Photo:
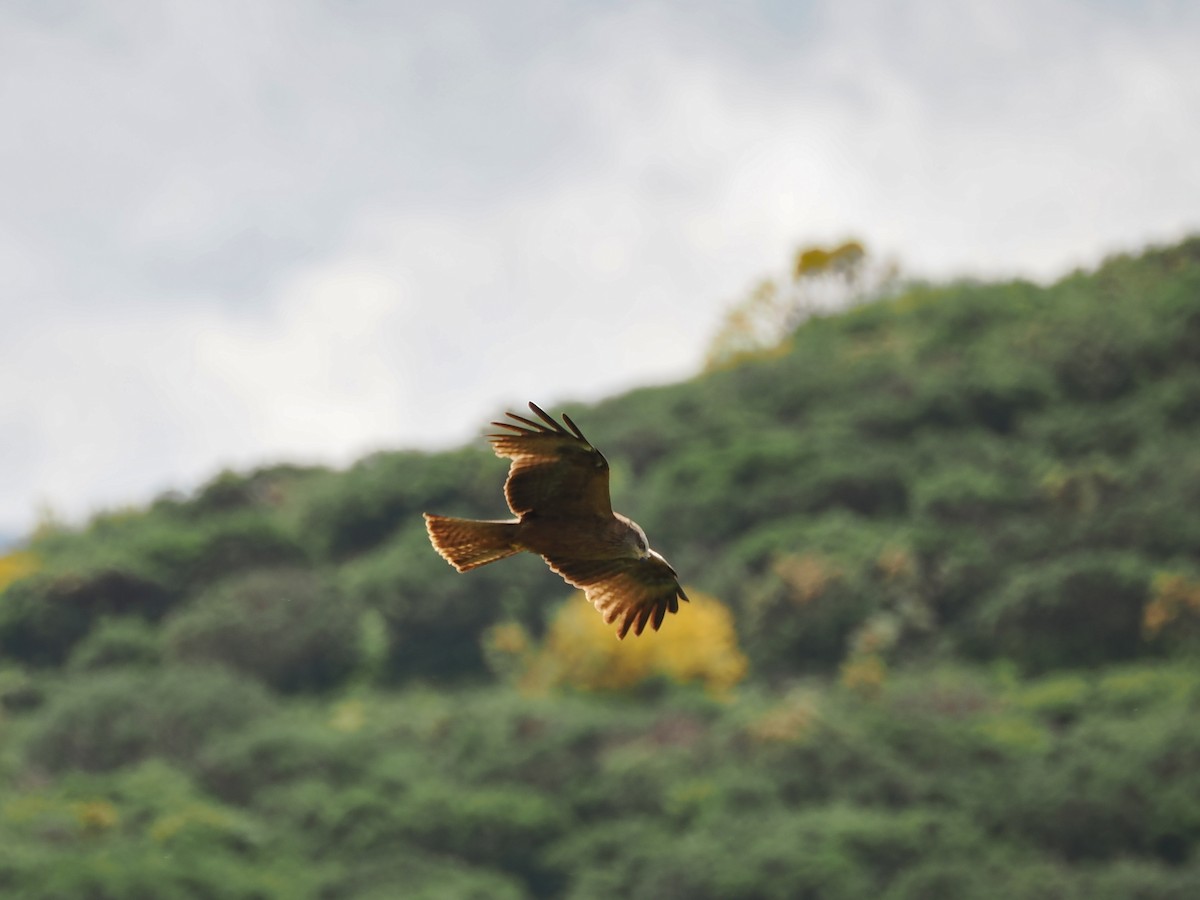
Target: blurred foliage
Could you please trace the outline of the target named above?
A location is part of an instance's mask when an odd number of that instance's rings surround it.
[[[21,787],[7,794],[0,805],[0,881],[6,896],[34,900],[59,900],[66,897],[144,900],[208,897],[236,898],[240,900],[267,897],[317,897],[311,885],[314,867],[289,854],[252,815],[220,803],[198,790],[186,774],[159,761],[151,761],[110,776],[72,776],[52,785]]]
[[[0,556],[0,590],[7,588],[11,583],[36,571],[39,565],[36,555],[30,552],[17,550]]]
[[[37,720],[28,741],[31,762],[53,773],[70,770],[105,771],[150,758],[189,759],[202,750],[206,742],[226,731],[241,729],[273,708],[272,698],[264,689],[219,667],[174,666],[158,672],[135,669],[121,669],[81,675],[56,693]]]
[[[452,515],[484,516],[504,510],[495,490],[495,472],[492,455],[476,447],[448,453],[432,454],[415,452],[379,453],[366,457],[344,473],[315,482],[298,513],[302,531],[321,553],[340,560],[379,545],[404,525],[420,519],[420,514],[433,506]]]
[[[161,659],[160,637],[157,630],[144,620],[136,617],[122,617],[101,620],[73,650],[67,664],[68,669],[77,672],[124,666],[155,666]]]
[[[23,549],[0,558],[0,897],[110,900],[194,898],[783,898],[1188,900],[1200,894],[1200,266],[1200,238],[1075,272],[1056,283],[902,284],[858,249],[807,248],[768,292],[731,311],[731,352],[691,382],[634,391],[588,408],[567,407],[611,460],[613,505],[633,516],[686,579],[694,599],[656,633],[619,641],[591,607],[529,555],[459,576],[429,548],[420,512],[500,517],[505,466],[481,445],[448,453],[376,453],[343,471],[287,466],[221,474],[189,495],[174,494],[70,528],[48,516]]]
[[[1162,571],[1155,574],[1150,586],[1150,598],[1143,610],[1143,631],[1148,638],[1158,638],[1175,644],[1184,643],[1194,648],[1200,645],[1200,578],[1179,573]]]
[[[547,577],[545,567],[539,559],[526,555],[474,571],[466,578],[448,578],[454,571],[432,550],[420,515],[400,528],[392,540],[343,564],[338,573],[343,593],[378,614],[386,628],[387,645],[382,666],[384,676],[391,681],[420,676],[447,679],[481,676],[487,669],[480,640],[488,627],[510,617],[540,627],[539,611],[565,591],[561,582]],[[504,471],[493,473],[492,491],[498,495]]]
[[[34,544],[49,560],[32,574],[13,582],[0,597],[0,652],[36,664],[59,664],[95,624],[108,617],[134,615],[154,622],[191,593],[234,572],[303,562],[308,556],[283,523],[263,513],[244,511],[192,520],[175,512],[164,512],[161,506],[143,514],[128,512],[99,516],[81,533],[55,532]]]
[[[1088,553],[1065,556],[1041,565],[1030,565],[980,608],[981,642],[991,641],[1007,656],[1037,670],[1066,666],[1088,665],[1134,657],[1144,644],[1141,625],[1154,570],[1139,557],[1113,553],[1103,554]]]
[[[163,641],[172,659],[195,663],[220,663],[252,676],[282,692],[331,689],[354,672],[359,665],[360,617],[358,606],[344,597],[321,577],[304,569],[262,569],[229,579],[203,591],[185,608],[170,617],[163,625]]]

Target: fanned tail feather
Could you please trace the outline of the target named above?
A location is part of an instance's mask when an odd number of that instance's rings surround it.
[[[518,521],[481,521],[441,516],[425,513],[424,517],[428,533],[434,547],[440,555],[461,573],[514,554],[524,549],[517,543]]]

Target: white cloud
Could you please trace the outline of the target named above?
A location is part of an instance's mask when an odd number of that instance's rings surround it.
[[[676,378],[695,370],[722,308],[802,242],[857,235],[923,273],[1050,274],[1200,225],[1199,15],[1191,5],[833,0],[802,6],[613,4],[582,12],[552,4],[329,8],[282,3],[137,6],[113,1],[66,22],[0,13],[0,115],[22,139],[0,140],[0,430],[0,530],[26,525],[38,499],[72,514],[195,481],[224,465],[288,458],[346,461],[373,447],[466,440],[502,403],[598,396],[632,384]]]

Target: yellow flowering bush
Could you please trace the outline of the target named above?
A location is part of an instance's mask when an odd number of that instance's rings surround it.
[[[34,553],[27,551],[16,551],[0,556],[0,591],[4,590],[10,584],[36,571],[39,567],[39,562]]]
[[[714,696],[724,696],[745,677],[748,662],[739,648],[731,612],[719,599],[695,592],[677,615],[668,616],[661,630],[617,641],[613,630],[579,594],[563,605],[552,624],[540,649],[531,655],[521,683],[527,688],[538,690],[562,685],[590,691],[624,691],[660,676],[679,683],[699,683]]]

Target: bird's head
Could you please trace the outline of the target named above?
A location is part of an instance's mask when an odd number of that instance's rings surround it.
[[[660,563],[670,571],[672,575],[676,575],[675,571],[661,554],[650,548],[647,537],[643,529],[636,523],[626,517],[619,514],[614,514],[628,526],[625,535],[625,542],[635,557],[639,559],[651,559]]]
[[[650,558],[655,553],[649,547],[648,539],[643,529],[637,523],[618,513],[613,514],[628,527],[624,535],[624,542],[634,556],[641,559]]]

